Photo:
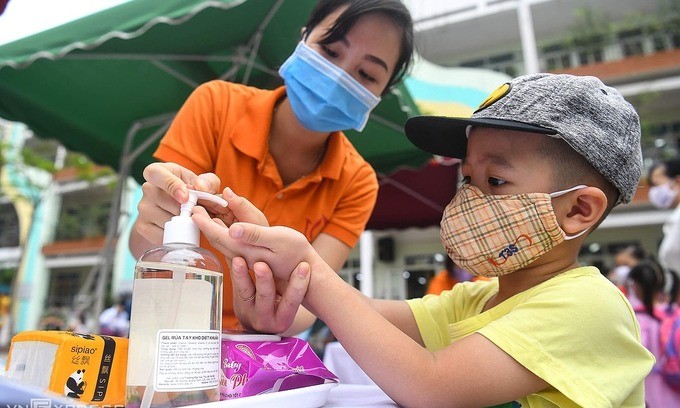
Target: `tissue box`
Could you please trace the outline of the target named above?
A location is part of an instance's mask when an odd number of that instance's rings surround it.
[[[124,338],[59,331],[26,331],[17,334],[12,339],[6,365],[6,375],[24,383],[31,384],[89,404],[113,406],[124,406],[128,343],[128,339]]]
[[[307,342],[298,338],[269,335],[236,333],[231,332],[222,334],[220,400],[233,399],[328,383],[336,383],[339,379],[326,368]]]

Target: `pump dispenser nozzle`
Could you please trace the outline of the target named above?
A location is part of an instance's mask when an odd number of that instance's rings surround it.
[[[172,217],[170,221],[166,222],[164,228],[163,244],[178,243],[198,246],[200,242],[200,231],[191,218],[192,210],[197,203],[198,199],[211,201],[226,207],[228,202],[218,196],[208,193],[189,189],[189,198],[186,203],[181,204],[180,215]]]

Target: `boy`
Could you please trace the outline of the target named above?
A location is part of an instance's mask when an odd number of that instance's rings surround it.
[[[639,342],[639,327],[625,296],[593,267],[579,267],[576,258],[585,235],[597,226],[614,205],[631,201],[642,169],[639,120],[633,108],[614,90],[592,77],[542,74],[520,77],[497,89],[469,119],[415,117],[406,123],[406,134],[418,147],[435,154],[462,159],[463,184],[443,214],[441,240],[451,259],[474,275],[499,277],[488,281],[462,283],[442,295],[404,301],[368,299],[345,283],[314,251],[301,234],[285,228],[238,223],[227,228],[210,220],[203,210],[196,211],[194,219],[211,242],[234,257],[232,275],[242,300],[251,302],[253,309],[274,301],[273,278],[289,281],[276,283],[282,308],[290,309],[300,302],[325,322],[352,357],[389,396],[402,406],[471,406],[572,407],[644,407],[643,381],[655,360]],[[256,273],[255,286],[248,276],[248,266]]]

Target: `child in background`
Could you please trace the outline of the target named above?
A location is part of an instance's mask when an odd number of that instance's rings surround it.
[[[319,256],[301,234],[289,228],[237,223],[228,228],[196,206],[193,218],[216,248],[234,255],[231,272],[235,287],[242,296],[255,295],[252,307],[280,296],[279,304],[301,304],[323,319],[351,356],[376,384],[400,405],[436,407],[454,406],[589,407],[644,407],[644,379],[655,364],[652,354],[640,343],[640,331],[634,312],[622,293],[594,267],[581,267],[576,260],[583,240],[617,204],[629,202],[635,192],[642,169],[639,117],[617,91],[593,77],[539,74],[520,77],[498,88],[470,118],[416,117],[406,123],[406,133],[413,143],[430,153],[462,159],[463,184],[443,214],[441,240],[453,261],[474,275],[498,277],[487,281],[463,282],[441,295],[405,301],[369,299],[343,281]],[[255,283],[248,273],[249,267],[255,273]],[[266,325],[251,328],[267,331]]]
[[[654,354],[656,361],[655,367],[645,380],[646,402],[648,408],[675,407],[680,407],[680,393],[675,391],[665,383],[660,373],[660,369],[663,362],[663,346],[660,340],[660,333],[662,322],[666,319],[680,316],[680,308],[672,301],[666,302],[663,290],[665,286],[665,276],[659,264],[649,259],[641,261],[631,269],[628,275],[629,299],[639,321],[641,332],[641,340],[643,345]]]

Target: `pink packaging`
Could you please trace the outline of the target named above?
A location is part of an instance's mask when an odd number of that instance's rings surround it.
[[[226,332],[222,334],[221,359],[220,400],[226,400],[257,395],[328,383],[338,383],[338,378],[326,368],[307,342],[301,339],[290,337],[282,337],[276,335],[254,334],[239,332]]]

